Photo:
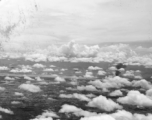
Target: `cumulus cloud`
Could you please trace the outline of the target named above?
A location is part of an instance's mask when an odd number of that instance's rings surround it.
[[[117,120],[134,120],[133,117],[132,113],[129,112],[124,110],[119,110],[115,113],[111,114],[111,116]]]
[[[94,73],[90,72],[87,71],[84,76],[84,77],[89,78],[94,78],[93,74]]]
[[[74,98],[78,99],[82,101],[90,101],[90,100],[86,95],[75,93],[71,94],[66,94],[68,95],[64,94],[60,94],[59,97],[64,98]]]
[[[26,80],[33,81],[34,79],[26,75],[24,75],[24,79]]]
[[[21,89],[31,92],[35,93],[40,92],[41,92],[41,91],[40,87],[32,84],[22,84],[18,87]]]
[[[42,71],[46,72],[51,72],[55,71],[51,68],[47,68]]]
[[[92,99],[93,100],[89,102],[88,105],[89,107],[93,107],[98,108],[105,111],[112,111],[116,109],[122,109],[122,105],[121,107],[118,103],[116,103],[110,99],[108,99],[105,97],[101,95],[97,97]]]
[[[5,66],[0,66],[0,70],[9,70],[9,68]]]
[[[24,68],[22,69],[16,68],[11,70],[10,71],[10,72],[15,73],[31,73],[33,71],[30,69]]]
[[[0,111],[7,114],[14,114],[13,111],[10,110],[5,108],[0,107]]]
[[[4,87],[0,87],[0,91],[4,91],[6,89]]]
[[[103,69],[97,66],[93,67],[95,66],[90,66],[89,65],[88,70],[101,70]]]
[[[108,95],[111,96],[123,96],[123,94],[120,90],[116,90],[112,92]]]
[[[13,81],[16,79],[8,76],[7,75],[4,79],[6,80]]]
[[[57,77],[56,76],[54,80],[57,82],[65,82],[65,79],[58,76]]]
[[[97,75],[102,76],[106,75],[106,72],[102,70],[101,70],[99,71],[98,71]]]
[[[109,115],[99,115],[97,116],[93,116],[81,118],[80,120],[116,120],[114,118]]]
[[[145,95],[140,93],[139,91],[134,91],[132,90],[128,92],[127,96],[118,98],[117,101],[122,104],[133,105],[137,106],[138,107],[152,107],[152,101],[149,97]]]
[[[99,45],[95,45],[91,46],[83,45],[78,44],[73,41],[72,41],[67,44],[64,44],[60,46],[55,45],[51,45],[45,48],[46,49],[37,47],[33,48],[27,50],[27,47],[21,49],[25,49],[23,54],[19,52],[14,52],[16,53],[11,52],[14,50],[9,50],[9,51],[4,49],[6,56],[4,55],[3,54],[3,58],[14,56],[17,56],[17,58],[21,58],[21,57],[27,60],[38,62],[42,61],[46,62],[47,60],[51,62],[57,61],[61,61],[80,62],[89,62],[98,63],[103,61],[106,62],[112,62],[116,61],[125,62],[129,65],[135,63],[140,63],[140,65],[144,65],[145,67],[149,66],[150,68],[152,65],[152,59],[150,54],[144,55],[137,54],[136,48],[133,49],[132,47],[126,44],[118,44],[106,46],[103,46],[99,47]],[[96,66],[97,67],[90,66],[91,69],[101,69]],[[113,70],[117,69],[114,67],[109,68],[112,70]],[[20,51],[21,48],[18,49],[20,50],[16,50],[16,51]]]
[[[42,62],[40,61],[46,62],[47,60],[47,56],[45,54],[35,53],[30,54],[26,53],[27,54],[24,54],[23,58],[24,56],[25,60],[37,62]]]
[[[146,95],[152,97],[152,89],[150,89],[146,91]]]
[[[24,94],[23,93],[15,92],[15,94],[14,92],[15,96],[24,96]]]
[[[101,81],[101,80],[90,81],[89,84],[91,84],[98,88],[120,88],[126,86],[131,86],[131,82],[126,78],[122,78],[118,76],[114,76],[116,77],[107,77]]]
[[[61,113],[72,113],[76,115],[77,116],[87,116],[85,117],[90,116],[94,116],[98,114],[94,112],[91,112],[87,111],[80,109],[82,108],[77,108],[77,107],[72,105],[64,104],[63,106],[62,104],[62,108],[58,111]]]
[[[140,87],[146,90],[151,89],[152,88],[152,84],[146,80],[144,79],[143,79],[139,81],[134,81],[136,80],[132,81],[132,82],[133,85],[131,86],[136,87]]]
[[[38,68],[44,68],[45,66],[41,64],[37,63],[33,65],[33,67]]]
[[[115,113],[111,114],[112,117],[116,119],[114,120],[151,120],[152,116],[152,114],[145,115],[141,114],[133,114],[127,111],[123,110],[119,110]]]
[[[46,110],[46,111],[42,113],[42,114],[37,116],[36,118],[32,119],[29,120],[53,120],[53,118],[59,118],[59,117],[55,112]]]
[[[81,91],[98,91],[95,87],[91,85],[86,85],[88,86],[77,86],[77,89]]]

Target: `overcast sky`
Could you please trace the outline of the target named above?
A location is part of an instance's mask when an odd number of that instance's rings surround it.
[[[30,18],[31,24],[22,31],[20,35],[18,35],[10,41],[16,41],[41,44],[42,45],[48,45],[54,43],[65,43],[69,41],[74,40],[79,43],[92,44],[98,44],[102,42],[135,41],[148,40],[152,40],[152,0],[34,0],[37,4],[38,11]],[[26,1],[24,0],[15,0],[16,2],[12,3],[15,4],[19,1]],[[19,6],[22,2],[18,3]]]

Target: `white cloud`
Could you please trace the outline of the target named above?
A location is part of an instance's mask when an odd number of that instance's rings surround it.
[[[16,68],[11,70],[10,71],[10,72],[15,73],[31,73],[33,71],[30,69],[24,68],[22,69]]]
[[[4,87],[0,87],[0,91],[4,91],[6,89]]]
[[[7,76],[3,79],[13,81],[15,80],[15,78]]]
[[[38,115],[36,118],[32,119],[29,120],[53,120],[53,118],[59,118],[59,116],[55,113],[51,111],[46,110],[46,111],[41,114],[43,115]]]
[[[32,84],[22,84],[18,87],[21,89],[31,92],[36,93],[37,92],[41,92],[41,91],[40,87]]]
[[[23,93],[15,92],[15,94],[14,92],[15,96],[24,96],[24,94]]]
[[[128,96],[118,98],[117,101],[122,104],[133,105],[137,106],[138,107],[152,107],[152,100],[147,96],[143,94],[142,94],[138,91],[131,91],[133,90],[129,91],[130,92],[126,95]]]
[[[78,107],[71,105],[66,104],[62,105],[62,107],[59,111],[59,113],[72,113],[76,115],[77,116],[94,116],[98,114],[94,112],[92,112],[87,111],[80,109],[82,108],[76,108]]]
[[[37,63],[33,65],[33,67],[38,68],[44,68],[45,66],[41,64]]]
[[[103,69],[97,66],[93,67],[94,66],[90,66],[89,65],[88,70],[101,70]]]
[[[113,96],[123,96],[123,94],[120,90],[116,90],[112,92],[108,95]]]
[[[152,89],[150,89],[146,91],[146,95],[150,97],[152,97]]]
[[[0,70],[9,70],[9,68],[5,66],[0,66]]]
[[[132,82],[133,85],[131,86],[136,87],[140,87],[147,90],[152,88],[152,87],[151,83],[144,79],[137,81],[136,80],[132,81]]]
[[[65,82],[65,79],[61,77],[57,76],[57,78],[56,76],[54,80],[57,82]]]
[[[151,120],[152,119],[152,115],[150,114],[146,115],[140,114],[133,114],[127,111],[123,110],[119,110],[115,113],[111,114],[112,117],[116,119],[114,120]]]
[[[105,71],[101,70],[100,71],[99,70],[97,74],[100,76],[103,76],[107,74]]]
[[[14,114],[13,111],[10,110],[5,108],[0,107],[0,111],[7,114]]]
[[[68,95],[64,94],[60,94],[59,97],[64,98],[74,98],[78,99],[82,101],[87,101],[87,102],[91,100],[85,95],[76,93],[72,93],[74,94],[66,94]]]
[[[105,111],[112,111],[116,109],[122,109],[122,106],[121,106],[110,99],[108,99],[105,97],[101,95],[97,97],[92,99],[93,100],[89,102],[88,105],[90,107],[95,107]]]
[[[55,71],[51,68],[47,68],[42,71],[46,72],[51,72]]]
[[[84,76],[84,77],[89,78],[94,78],[93,74],[94,73],[90,72],[87,71]]]
[[[119,110],[115,113],[111,114],[111,116],[115,118],[117,120],[134,120],[133,117],[132,113],[129,112],[124,110]]]
[[[116,120],[114,118],[109,115],[99,115],[97,116],[86,117],[79,119],[82,120]]]
[[[24,79],[26,80],[33,81],[34,79],[26,75],[24,75]]]
[[[89,84],[91,84],[98,88],[103,88],[101,89],[106,88],[120,88],[126,86],[131,86],[131,82],[126,78],[122,78],[118,76],[114,76],[116,77],[107,77],[101,81],[100,80],[90,81]]]
[[[88,86],[77,86],[77,89],[81,91],[98,91],[95,87],[91,85],[86,85]]]

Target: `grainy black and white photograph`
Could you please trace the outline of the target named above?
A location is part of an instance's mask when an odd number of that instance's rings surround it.
[[[0,120],[152,120],[152,0],[0,0]]]

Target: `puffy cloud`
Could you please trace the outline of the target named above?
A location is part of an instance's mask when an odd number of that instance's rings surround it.
[[[47,68],[42,71],[46,72],[51,72],[55,71],[51,68]]]
[[[114,66],[113,66],[109,68],[109,70],[114,71],[118,69]]]
[[[123,94],[120,90],[116,90],[112,92],[108,95],[113,96],[123,96]]]
[[[111,116],[117,120],[136,120],[134,119],[133,118],[132,112],[131,114],[130,112],[123,110],[119,110],[115,113],[111,114]]]
[[[24,96],[24,94],[23,93],[15,92],[15,96]]]
[[[53,118],[59,118],[59,116],[55,113],[51,111],[47,111],[46,109],[46,111],[41,114],[43,115],[39,115],[35,118],[30,120],[53,120]]]
[[[116,77],[106,77],[103,81],[102,83],[100,80],[90,81],[89,84],[91,84],[98,88],[120,88],[126,86],[131,86],[131,82],[126,78],[122,78],[118,76],[114,76]]]
[[[42,62],[40,61],[46,62],[47,60],[47,56],[45,54],[35,53],[31,53],[33,54],[25,53],[27,54],[24,54],[23,58],[24,56],[25,60],[27,60],[37,62]]]
[[[77,107],[72,105],[65,104],[61,106],[63,107],[58,111],[61,113],[72,113],[76,115],[77,116],[94,116],[98,114],[94,112],[92,112],[87,111],[80,109],[82,108],[77,108]]]
[[[5,108],[0,107],[0,111],[7,114],[14,114],[13,111],[10,110]]]
[[[54,80],[57,82],[65,82],[65,79],[58,76],[57,77],[56,76]]]
[[[50,65],[50,67],[57,67],[54,65]]]
[[[81,91],[98,91],[95,87],[91,85],[86,85],[88,86],[77,86],[77,89]]]
[[[117,101],[122,104],[134,105],[138,107],[152,107],[152,100],[148,97],[143,94],[142,94],[138,91],[132,91],[134,90],[130,91],[129,92],[127,95],[128,96],[118,98]]]
[[[146,91],[146,95],[152,97],[152,89],[150,89]]]
[[[39,84],[44,85],[48,85],[49,83],[45,81],[46,80],[39,78],[41,77],[35,77],[36,81],[38,81]]]
[[[152,65],[152,58],[150,54],[149,53],[144,55],[137,54],[137,52],[136,48],[131,48],[131,46],[124,44],[118,44],[106,46],[102,46],[100,47],[97,45],[90,46],[77,44],[73,41],[72,41],[67,44],[64,44],[60,46],[55,45],[51,45],[45,48],[33,47],[32,45],[32,48],[27,48],[19,47],[17,51],[22,51],[19,49],[25,49],[23,54],[19,52],[11,52],[14,50],[10,50],[11,48],[8,50],[4,48],[4,53],[2,57],[4,58],[13,56],[17,56],[17,58],[23,57],[24,58],[27,60],[33,61],[37,62],[44,61],[46,62],[47,60],[51,62],[56,61],[61,61],[80,62],[91,62],[98,63],[103,61],[108,62],[115,62],[113,61],[125,62],[129,65],[138,63],[147,67],[149,66],[150,68]],[[109,69],[114,70],[115,70],[114,66]],[[96,69],[95,67],[90,68]]]
[[[103,69],[97,66],[93,67],[94,66],[90,66],[89,65],[88,70],[101,70]]]
[[[111,114],[112,117],[116,119],[114,120],[151,120],[152,118],[152,114],[145,115],[141,114],[133,114],[127,111],[123,110],[119,110],[115,113]]]
[[[7,76],[3,79],[13,81],[16,79],[8,76]]]
[[[84,76],[84,77],[89,78],[93,78],[94,77],[92,72],[89,72],[87,71]]]
[[[0,70],[9,70],[9,68],[5,66],[0,66]]]
[[[61,45],[60,47],[55,45],[52,45],[47,48],[43,49],[37,47],[35,48],[34,49],[32,45],[32,49],[27,50],[27,46],[25,49],[25,54],[17,54],[21,57],[23,57],[27,60],[38,62],[41,61],[62,61],[81,62],[99,62],[104,61],[111,62],[115,60],[121,60],[121,59],[125,60],[129,57],[127,56],[135,55],[131,52],[131,48],[127,45],[123,44],[112,45],[108,46],[100,47],[97,45],[90,46],[77,44],[73,41],[72,41],[67,44]],[[13,53],[8,51],[9,55]],[[101,69],[97,67],[96,67],[95,69]],[[15,51],[19,51],[21,50],[17,50]],[[14,50],[9,50],[12,51]],[[94,69],[93,66],[92,68]],[[19,49],[21,49],[20,47]]]
[[[0,87],[0,91],[4,91],[6,89],[4,87]]]
[[[37,63],[33,65],[33,67],[38,68],[44,68],[45,66],[41,64]]]
[[[132,70],[128,71],[126,71],[123,75],[123,76],[131,78],[134,78],[134,71]]]
[[[98,71],[97,75],[102,76],[106,75],[106,72],[102,70],[101,70],[99,71]]]
[[[16,105],[22,103],[18,101],[13,101],[10,103]]]
[[[64,71],[68,70],[63,68],[61,69],[60,70],[60,71]]]
[[[32,84],[22,84],[18,87],[21,89],[31,92],[36,93],[37,92],[41,92],[41,91],[40,87]]]
[[[33,71],[30,69],[24,68],[22,69],[16,68],[11,70],[10,71],[10,72],[15,73],[31,73]]]
[[[24,75],[24,79],[27,80],[34,81],[32,80],[35,80],[30,77],[26,75]]]
[[[93,107],[99,108],[99,109],[107,111],[112,111],[116,109],[122,109],[122,106],[121,106],[110,99],[108,99],[105,97],[101,95],[97,97],[92,99],[93,100],[89,102],[88,105],[88,106]]]
[[[73,94],[67,94],[69,95],[64,94],[60,94],[60,96],[58,97],[65,98],[74,98],[78,99],[82,101],[89,101],[91,100],[87,97],[86,96],[86,95],[75,93]]]
[[[81,118],[80,120],[116,120],[114,118],[109,115],[99,115],[97,116],[93,116]]]
[[[140,87],[147,90],[152,88],[152,87],[151,83],[144,79],[143,79],[139,81],[135,81],[135,79],[132,83],[133,85],[131,86],[136,87]]]

